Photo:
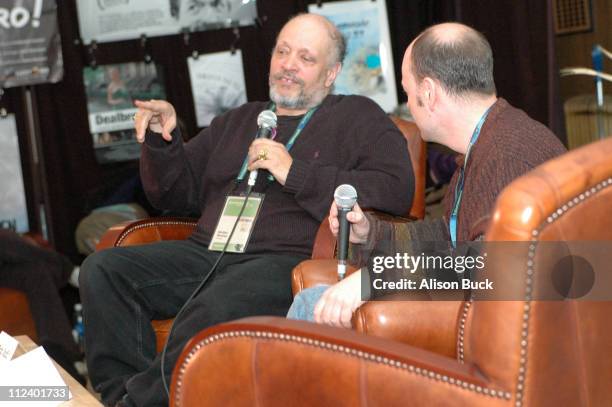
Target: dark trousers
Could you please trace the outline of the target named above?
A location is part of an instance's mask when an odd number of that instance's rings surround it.
[[[72,263],[64,256],[59,253],[32,244],[14,232],[0,229],[0,286],[20,290],[26,293],[40,342],[50,354],[68,370],[74,375],[74,367],[72,363],[78,358],[79,353],[71,333],[71,325],[58,291],[65,286],[73,268]],[[11,310],[2,310],[3,313]]]
[[[174,317],[189,296],[207,274],[219,255],[192,241],[164,241],[149,245],[115,248],[94,253],[81,265],[80,282],[81,296],[84,308],[85,336],[85,350],[89,373],[95,389],[101,393],[103,402],[110,405],[121,399],[128,405],[148,406],[167,405],[168,400],[162,385],[160,366],[160,355],[156,355],[155,335],[150,323],[151,319],[165,319]],[[172,369],[186,342],[200,330],[218,323],[253,315],[285,315],[292,301],[290,277],[291,269],[306,257],[299,255],[292,256],[276,254],[225,254],[216,271],[196,297],[191,301],[175,324],[172,335],[168,343],[164,372],[170,386]]]

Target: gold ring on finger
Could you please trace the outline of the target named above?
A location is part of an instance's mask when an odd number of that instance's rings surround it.
[[[267,150],[263,149],[259,151],[258,158],[260,160],[267,160]]]

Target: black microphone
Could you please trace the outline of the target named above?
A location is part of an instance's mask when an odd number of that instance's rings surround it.
[[[256,138],[268,138],[272,135],[273,129],[275,129],[277,125],[277,116],[273,111],[269,110],[264,110],[259,114],[257,119],[258,129],[257,133]],[[250,172],[247,184],[251,187],[255,185],[257,177],[258,170],[256,169]]]
[[[336,188],[334,195],[334,200],[338,209],[339,230],[338,237],[338,269],[337,267],[339,281],[343,279],[345,275],[347,262],[350,226],[347,219],[347,215],[352,209],[357,200],[357,193],[354,187],[348,184],[342,184]]]

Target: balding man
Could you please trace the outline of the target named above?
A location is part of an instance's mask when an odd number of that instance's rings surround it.
[[[402,85],[408,97],[407,103],[424,140],[440,143],[459,153],[458,164],[445,197],[446,215],[441,219],[398,225],[380,221],[362,212],[358,205],[346,216],[351,223],[350,241],[353,245],[353,253],[365,253],[372,249],[393,256],[397,253],[413,252],[417,255],[421,254],[410,241],[433,242],[448,242],[454,247],[460,242],[477,240],[484,234],[497,197],[501,190],[513,180],[546,161],[565,152],[565,148],[548,128],[528,117],[526,113],[509,105],[503,98],[497,98],[493,76],[493,56],[489,43],[483,35],[468,26],[456,23],[446,23],[430,27],[418,36],[407,48],[402,65]],[[289,313],[289,318],[308,319],[337,326],[350,327],[352,312],[363,303],[361,283],[369,281],[360,270],[332,287],[321,286],[303,291],[295,300]],[[382,279],[391,281],[410,276],[395,269],[383,271]],[[337,208],[332,204],[329,217],[332,233],[338,234]],[[371,285],[362,291],[375,297],[386,292],[376,290]]]
[[[174,364],[186,341],[199,331],[214,324],[250,315],[285,315],[291,302],[290,272],[297,263],[310,256],[317,228],[327,214],[334,190],[339,184],[350,183],[357,188],[364,205],[399,215],[407,212],[412,199],[413,177],[404,137],[375,103],[363,97],[329,95],[333,83],[340,70],[346,44],[335,26],[323,17],[305,14],[290,20],[279,34],[272,53],[269,77],[271,102],[249,102],[214,119],[211,125],[184,145],[176,127],[176,116],[173,107],[165,101],[139,102],[135,120],[138,139],[142,142],[141,175],[149,199],[155,207],[181,212],[196,211],[201,214],[196,231],[189,240],[107,250],[91,255],[82,266],[80,284],[85,313],[86,355],[92,382],[106,404],[154,406],[168,404],[160,374],[160,358],[155,351],[155,337],[149,320],[174,317],[194,290],[209,274],[221,252],[208,249],[228,195],[237,196],[246,190],[247,170],[259,169],[259,176],[253,190],[261,198],[258,215],[244,245],[223,256],[215,272],[176,320],[173,334],[168,343],[165,364],[165,376],[168,383]],[[258,114],[267,109],[276,111],[278,125],[275,139],[255,139]],[[235,214],[222,219],[231,227]]]

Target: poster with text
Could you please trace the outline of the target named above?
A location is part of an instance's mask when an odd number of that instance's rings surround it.
[[[178,6],[178,20],[181,29],[188,29],[191,31],[199,31],[229,27],[238,26],[252,25],[257,17],[256,0],[171,0],[171,2]]]
[[[5,117],[0,117],[0,228],[10,229],[19,233],[24,233],[29,231],[28,217],[23,179],[20,152],[16,124],[14,115],[10,114]]]
[[[165,89],[160,66],[140,62],[109,65],[102,65],[95,68],[88,67],[84,69],[83,76],[87,99],[89,126],[97,159],[99,163],[130,160],[138,158],[140,153],[140,145],[136,142],[134,129],[133,116],[137,109],[133,105],[133,100],[166,99]]]
[[[77,0],[78,15],[81,37],[86,44],[95,41],[99,43],[135,39],[139,38],[144,34],[150,37],[176,34],[185,30],[197,31],[254,24],[257,15],[256,0],[96,0]]]
[[[188,64],[198,128],[209,126],[213,118],[231,109],[246,103],[246,93],[242,57],[240,49],[233,53],[229,51],[201,55],[197,59],[189,58]]]
[[[308,6],[310,12],[323,15],[331,20],[339,29],[345,37],[347,42],[347,52],[340,75],[336,78],[334,94],[357,94],[367,96],[377,102],[385,112],[391,112],[397,105],[397,94],[385,0],[361,0],[359,1],[344,1],[329,3],[323,3],[320,8],[317,4]]]
[[[61,80],[63,76],[63,64],[60,38],[57,19],[57,6],[55,0],[2,0],[0,4],[0,88],[4,88],[45,83],[55,83]]]

